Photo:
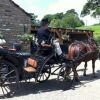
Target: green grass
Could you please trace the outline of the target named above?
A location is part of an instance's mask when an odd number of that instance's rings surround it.
[[[96,39],[99,44],[100,44],[100,24],[98,25],[86,26],[80,27],[77,29],[82,29],[93,30],[94,32],[93,31],[94,36],[95,40]]]

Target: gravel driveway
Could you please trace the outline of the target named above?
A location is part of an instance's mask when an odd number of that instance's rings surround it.
[[[84,71],[80,71],[78,72],[79,74],[81,84],[80,82],[80,84],[74,83],[74,84],[71,89],[63,91],[60,87],[60,83],[55,79],[57,77],[55,76],[51,76],[49,80],[44,83],[39,83],[35,84],[34,82],[26,83],[21,83],[20,89],[18,91],[14,96],[15,97],[4,99],[7,100],[100,100],[100,60],[97,60],[96,63],[96,73],[97,77],[95,78],[92,77],[91,73],[92,71],[91,62],[92,61],[88,62],[87,74],[88,74],[86,77],[82,76],[83,72]],[[83,63],[77,68],[82,69],[84,68],[83,65],[85,63]],[[32,81],[34,81],[33,79]]]

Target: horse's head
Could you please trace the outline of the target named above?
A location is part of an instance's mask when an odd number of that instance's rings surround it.
[[[98,46],[96,42],[93,38],[89,38],[87,42],[88,46],[91,50],[91,51],[99,49],[98,48]]]

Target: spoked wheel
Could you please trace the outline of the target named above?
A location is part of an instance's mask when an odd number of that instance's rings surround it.
[[[63,65],[59,72],[57,79],[59,82],[58,83],[60,84],[58,84],[60,87],[61,88],[64,90],[66,90],[70,89],[70,88],[72,84],[71,75],[70,77],[71,69],[72,68],[65,66],[67,65]]]
[[[49,78],[51,73],[51,69],[50,65],[46,65],[46,63],[41,70],[39,72],[37,76],[37,77],[36,81],[39,82],[46,82],[44,81],[48,80],[48,78]]]
[[[0,60],[0,84],[2,95],[0,95],[0,97],[9,97],[13,95],[17,89],[17,87],[16,83],[18,83],[19,79],[19,77],[18,72],[16,68],[13,64],[9,62],[4,60]]]

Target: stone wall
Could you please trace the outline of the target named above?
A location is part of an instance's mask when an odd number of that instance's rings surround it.
[[[30,17],[26,12],[13,2],[10,0],[0,0],[0,32],[3,33],[5,39],[10,46],[16,41],[18,40],[17,37],[17,35],[25,33],[29,33],[31,29],[31,22]]]

